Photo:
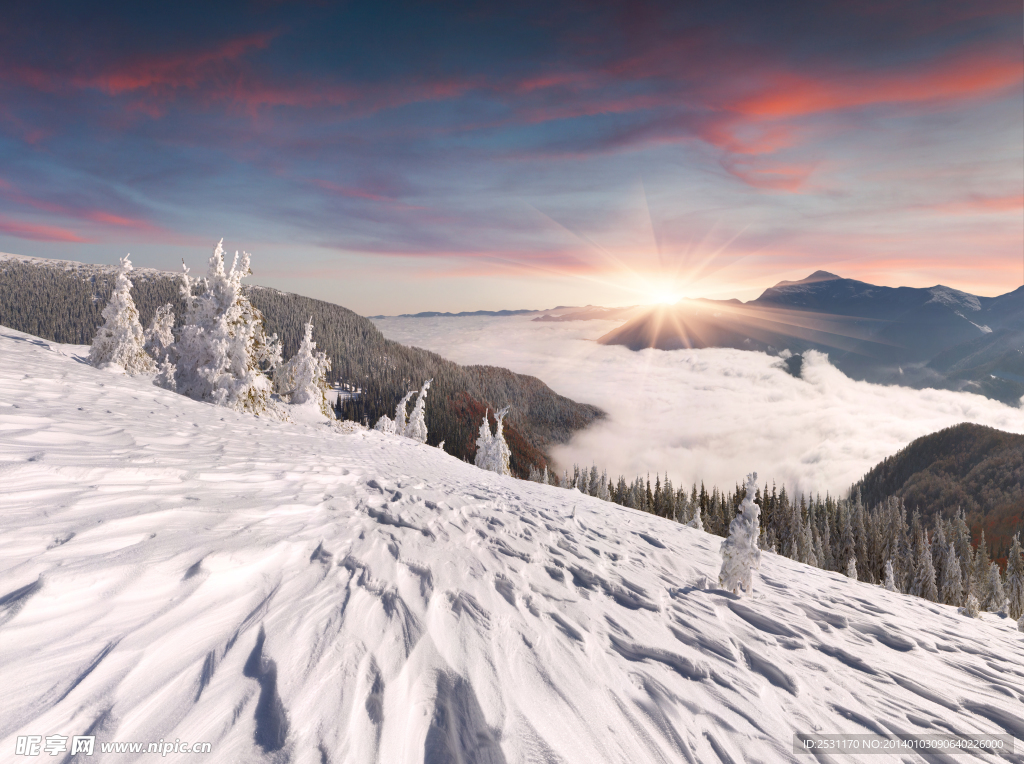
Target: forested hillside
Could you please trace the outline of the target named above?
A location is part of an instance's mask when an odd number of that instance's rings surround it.
[[[444,440],[446,452],[473,461],[476,434],[485,410],[512,406],[505,425],[513,472],[525,478],[531,467],[541,468],[547,463],[546,450],[550,444],[566,442],[573,433],[604,415],[600,408],[575,402],[555,393],[539,379],[488,366],[460,366],[430,352],[401,345],[385,338],[371,321],[343,307],[323,301],[251,285],[245,291],[254,306],[263,313],[267,332],[279,335],[286,358],[296,353],[306,321],[312,316],[315,342],[333,360],[329,380],[359,389],[361,395],[346,400],[337,412],[344,418],[372,423],[383,414],[394,415],[395,405],[406,391],[417,388],[426,378],[434,381],[427,399],[428,442],[434,446]],[[12,258],[0,260],[0,324],[56,342],[89,344],[102,322],[101,312],[110,295],[116,272],[114,267]],[[179,325],[184,311],[177,275],[143,268],[133,271],[133,295],[143,326],[147,326],[159,306],[171,302]]]
[[[936,514],[947,519],[963,508],[967,521],[976,535],[983,528],[994,558],[1005,558],[1013,534],[1024,525],[1024,435],[1013,434],[970,423],[964,423],[917,439],[893,456],[886,459],[866,474],[857,486],[865,503],[879,502],[888,496],[898,496],[911,510],[918,510],[930,522]]]

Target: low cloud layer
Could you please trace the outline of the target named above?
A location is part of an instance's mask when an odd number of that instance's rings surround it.
[[[870,468],[920,436],[967,420],[1011,432],[1024,432],[1024,411],[969,393],[881,386],[851,380],[831,365],[824,355],[808,354],[799,379],[783,371],[778,359],[759,353],[727,349],[634,352],[622,347],[598,345],[594,340],[619,324],[607,321],[554,324],[520,318],[384,319],[375,322],[388,338],[434,351],[458,363],[496,365],[539,377],[558,393],[602,407],[609,419],[577,435],[569,444],[555,448],[552,455],[560,465],[596,463],[614,475],[634,476],[667,472],[677,486],[695,481],[729,487],[753,469],[763,481],[785,484],[790,491],[843,493]]]

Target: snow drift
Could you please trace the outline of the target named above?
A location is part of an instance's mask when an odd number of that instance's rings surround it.
[[[765,553],[747,599],[709,587],[721,564],[718,537],[579,494],[483,471],[410,439],[263,420],[86,365],[85,348],[60,346],[0,328],[0,502],[4,508],[0,552],[0,752],[9,757],[20,734],[96,735],[98,741],[178,739],[213,743],[211,761],[378,762],[594,762],[775,761],[792,759],[793,732],[911,734],[924,732],[1009,733],[1024,738],[1024,637],[1013,622],[984,612],[978,619]]]

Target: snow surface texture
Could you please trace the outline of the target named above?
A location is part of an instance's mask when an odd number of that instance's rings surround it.
[[[1012,620],[984,612],[975,620],[944,607],[764,554],[752,597],[741,600],[707,585],[721,566],[718,537],[569,491],[488,473],[409,439],[270,421],[186,398],[150,384],[85,365],[85,348],[68,348],[0,328],[0,501],[4,509],[0,561],[0,759],[10,760],[18,734],[95,734],[98,741],[211,741],[216,762],[581,762],[774,762],[790,760],[793,732],[1010,733],[1024,739],[1024,638]],[[197,760],[171,754],[161,761]]]
[[[789,491],[841,494],[879,462],[921,436],[966,421],[1024,434],[1024,410],[968,393],[884,386],[851,380],[816,353],[806,354],[800,379],[788,374],[778,359],[762,353],[725,349],[632,352],[625,347],[600,345],[593,341],[620,324],[601,320],[559,323],[532,322],[529,317],[467,318],[387,318],[373,321],[387,338],[431,350],[458,363],[495,365],[538,377],[558,393],[603,408],[610,416],[576,435],[569,444],[551,449],[558,464],[606,467],[611,477],[667,473],[678,487],[702,481],[722,487],[736,484],[748,470],[756,468],[764,481],[785,484]]]

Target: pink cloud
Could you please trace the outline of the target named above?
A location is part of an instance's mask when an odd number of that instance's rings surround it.
[[[0,232],[18,238],[40,241],[84,243],[89,240],[72,231],[55,226],[32,224],[0,217]]]

